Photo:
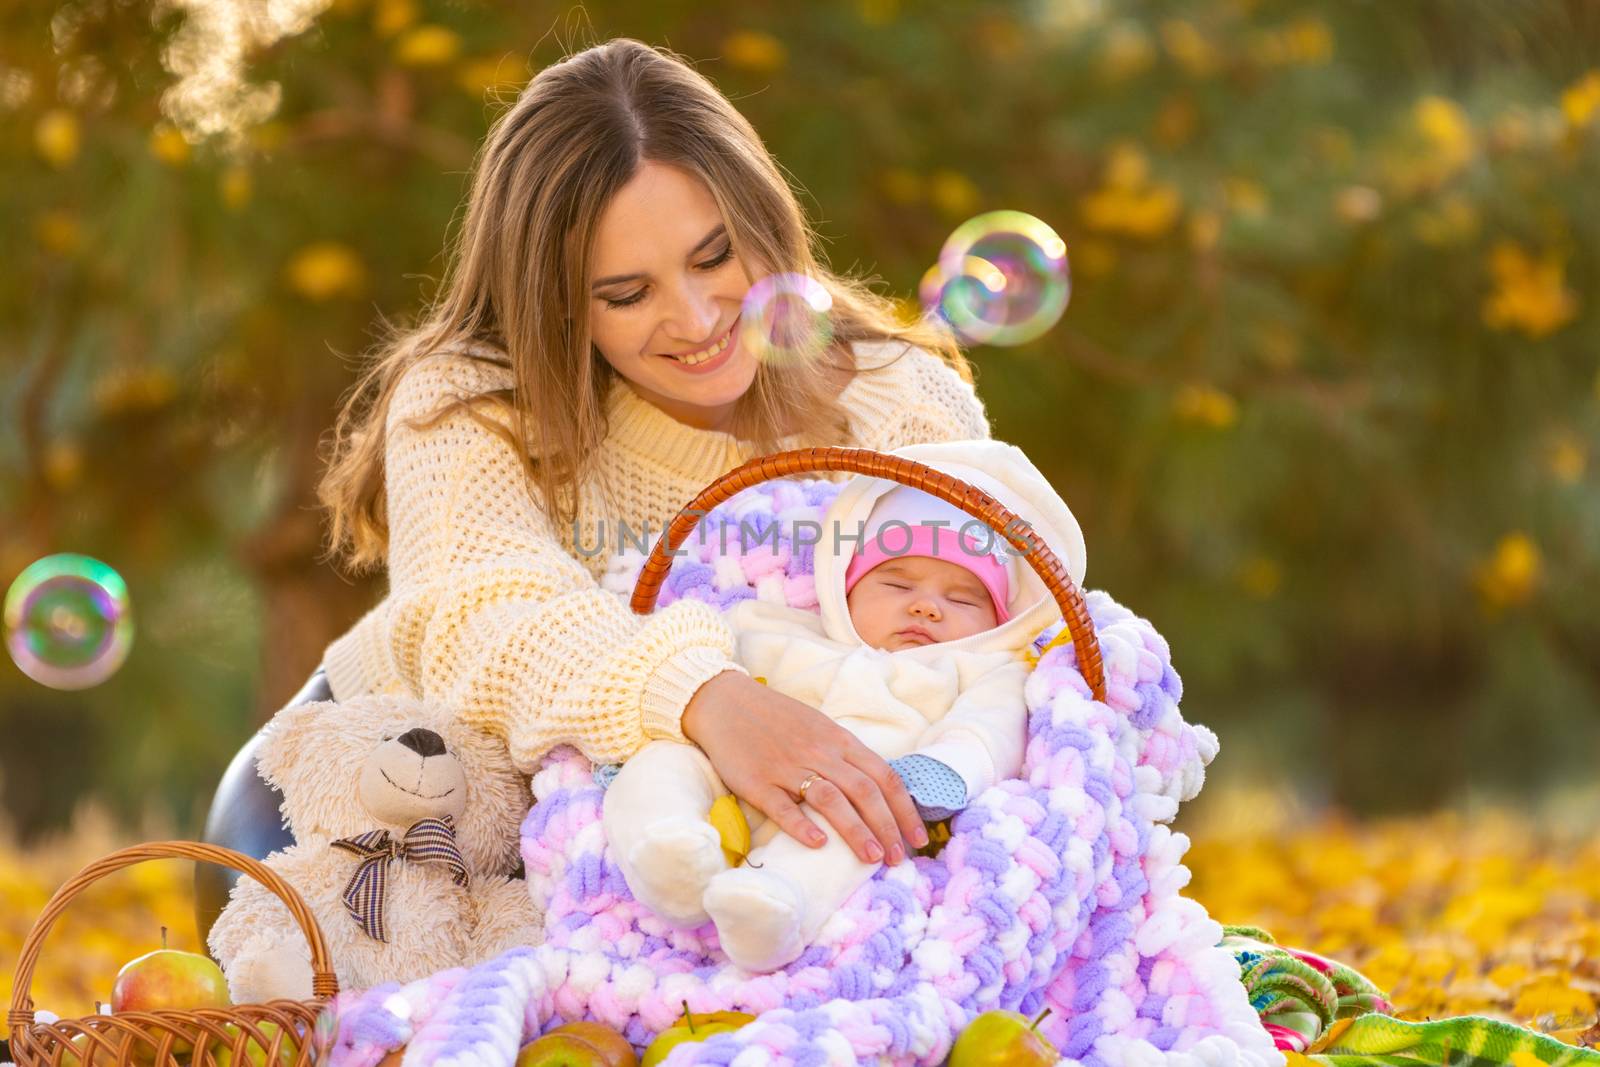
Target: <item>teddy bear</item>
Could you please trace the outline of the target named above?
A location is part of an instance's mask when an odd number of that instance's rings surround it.
[[[318,702],[282,709],[271,722],[257,758],[260,774],[283,794],[282,810],[296,843],[263,861],[302,895],[325,936],[341,988],[362,989],[387,981],[408,982],[450,967],[474,964],[516,946],[541,943],[542,919],[519,875],[519,825],[532,800],[527,777],[515,770],[503,741],[460,723],[442,709],[403,697],[373,695],[340,702]],[[234,1003],[258,1003],[277,998],[306,999],[312,995],[309,947],[287,909],[264,885],[241,877],[207,939],[212,953],[222,964]]]

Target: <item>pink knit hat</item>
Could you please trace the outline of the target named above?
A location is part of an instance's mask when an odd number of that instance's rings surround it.
[[[1009,619],[1008,603],[1013,581],[1010,546],[998,535],[965,511],[923,491],[902,484],[878,498],[862,531],[861,541],[845,571],[846,595],[866,573],[887,560],[911,556],[927,556],[952,562],[972,572],[982,583],[993,601],[997,625]]]

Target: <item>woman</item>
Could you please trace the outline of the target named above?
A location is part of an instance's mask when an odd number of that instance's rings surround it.
[[[697,743],[727,786],[798,839],[820,847],[825,837],[799,808],[800,792],[866,862],[899,863],[927,837],[903,785],[883,760],[815,708],[766,689],[733,661],[729,627],[709,605],[684,600],[642,617],[597,584],[621,530],[656,532],[708,483],[755,455],[816,444],[889,449],[912,442],[990,436],[965,360],[940,331],[897,324],[890,301],[818,265],[798,202],[754,131],[712,84],[675,57],[625,38],[591,48],[542,71],[490,129],[475,168],[464,222],[438,297],[419,325],[387,342],[341,412],[320,497],[331,513],[331,553],[356,570],[388,565],[390,595],[328,649],[323,663],[333,700],[377,690],[439,701],[505,739],[525,770],[556,744],[571,743],[597,762],[621,761],[655,738]],[[830,290],[832,341],[822,358],[766,363],[739,341],[740,304],[754,280],[778,272],[806,272]]]

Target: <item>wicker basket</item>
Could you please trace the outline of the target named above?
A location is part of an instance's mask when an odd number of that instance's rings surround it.
[[[320,1014],[338,989],[323,934],[300,895],[264,864],[233,850],[194,842],[164,842],[124,848],[87,866],[55,892],[23,943],[7,1020],[11,1031],[11,1052],[18,1067],[166,1067],[212,1067],[225,1052],[235,1065],[260,1063],[300,1067],[316,1062],[315,1031]],[[110,873],[149,859],[184,858],[232,867],[260,881],[284,902],[308,939],[313,973],[313,998],[308,1001],[275,1000],[265,1004],[187,1011],[131,1012],[46,1023],[35,1022],[30,988],[43,940],[66,907],[85,887]]]
[[[637,614],[651,613],[670,568],[672,555],[707,512],[746,488],[776,478],[823,472],[845,471],[882,478],[917,488],[960,508],[981,521],[1021,551],[1057,602],[1074,646],[1079,670],[1097,701],[1106,699],[1101,651],[1082,595],[1060,560],[1027,523],[988,494],[966,482],[916,461],[872,450],[831,446],[778,452],[749,461],[714,481],[674,518],[655,545],[638,578],[630,605]]]

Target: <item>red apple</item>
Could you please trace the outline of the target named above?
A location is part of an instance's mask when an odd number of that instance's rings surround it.
[[[224,1008],[231,1005],[226,980],[221,969],[207,956],[163,947],[125,964],[116,977],[112,991],[111,1004],[113,1013]],[[165,927],[162,940],[165,947]]]
[[[224,1008],[231,1005],[226,979],[217,964],[204,955],[166,948],[166,930],[162,927],[163,948],[146,954],[124,965],[118,973],[112,989],[111,1004],[113,1013]],[[154,1061],[155,1049],[141,1041],[135,1044],[132,1058],[140,1064]],[[172,1055],[184,1055],[192,1052],[192,1043],[180,1040],[172,1042]]]
[[[632,1046],[620,1033],[598,1022],[585,1021],[562,1025],[523,1047],[519,1053],[515,1067],[637,1067],[638,1061]]]
[[[1056,1049],[1037,1032],[1037,1027],[1051,1011],[1047,1008],[1031,1021],[1016,1012],[993,1010],[980,1014],[959,1036],[949,1058],[949,1067],[1051,1067],[1061,1059]]]
[[[683,1015],[675,1025],[659,1034],[646,1051],[641,1067],[657,1067],[677,1046],[686,1042],[700,1042],[715,1034],[733,1031],[754,1020],[755,1016],[747,1013],[728,1011],[695,1015],[690,1012],[685,1001]]]

